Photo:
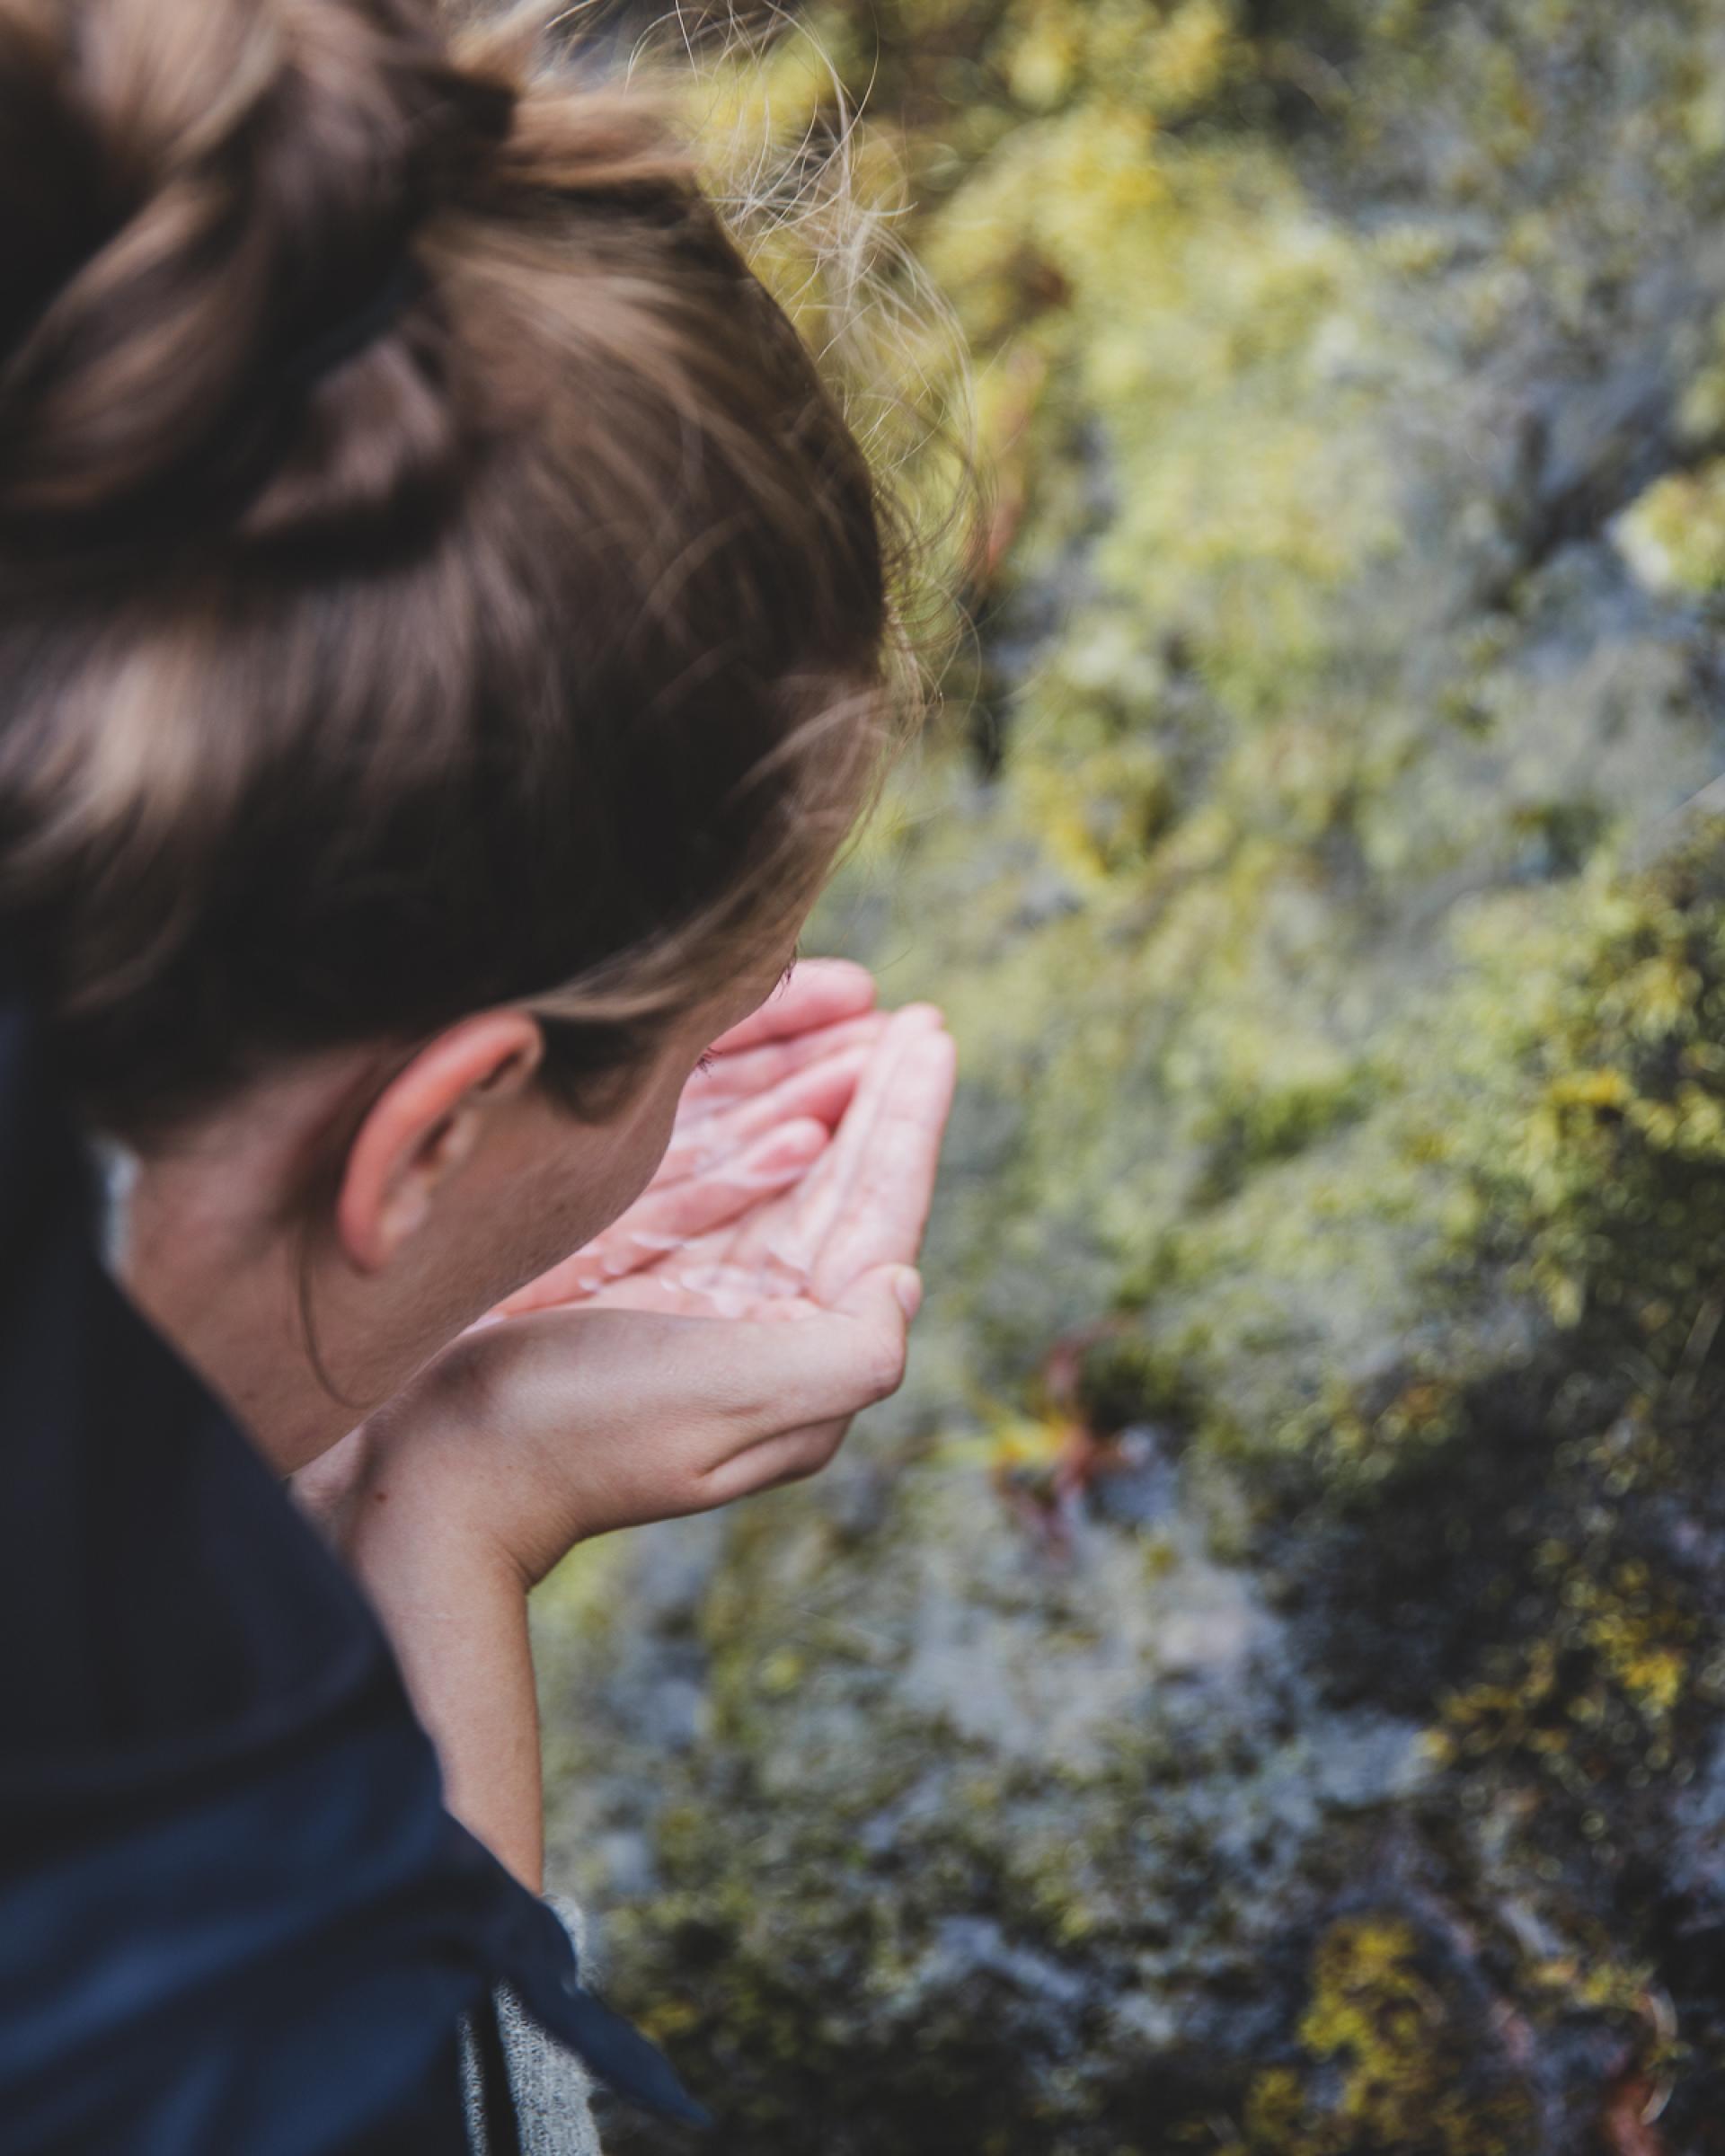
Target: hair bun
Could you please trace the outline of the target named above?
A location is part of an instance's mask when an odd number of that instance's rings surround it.
[[[163,511],[181,529],[238,514],[284,443],[284,417],[316,382],[288,362],[333,337],[338,359],[343,326],[394,285],[418,226],[461,190],[509,134],[513,92],[456,66],[420,0],[0,0],[0,548],[17,556],[52,540],[119,536]],[[402,464],[422,461],[436,429],[428,410],[406,416]],[[374,408],[367,485],[387,490],[389,456],[379,456]],[[399,305],[375,341],[385,345],[407,311]],[[341,445],[326,438],[318,457],[341,464]],[[318,491],[301,473],[300,510]]]

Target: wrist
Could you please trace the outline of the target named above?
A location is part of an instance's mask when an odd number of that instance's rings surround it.
[[[341,1544],[341,1553],[385,1628],[413,1707],[439,1755],[446,1806],[535,1892],[543,1861],[537,1728],[526,1610],[528,1583],[509,1552],[491,1535],[448,1505],[430,1505],[405,1473],[392,1480],[385,1451],[355,1490]]]
[[[349,1562],[368,1577],[447,1564],[464,1575],[478,1572],[503,1576],[520,1569],[504,1540],[494,1532],[487,1482],[488,1448],[481,1442],[489,1421],[465,1378],[465,1364],[450,1356],[433,1365],[402,1392],[377,1410],[344,1442],[354,1447],[341,1498],[329,1515],[332,1538]]]
[[[458,1480],[427,1473],[428,1460],[398,1458],[388,1447],[378,1447],[358,1475],[332,1525],[332,1539],[339,1553],[379,1604],[420,1601],[429,1586],[482,1581],[509,1586],[524,1596],[531,1584],[514,1555],[491,1530],[482,1508],[471,1503]]]

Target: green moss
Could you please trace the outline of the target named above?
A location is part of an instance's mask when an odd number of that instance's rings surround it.
[[[1467,2092],[1473,2080],[1458,2054],[1446,2002],[1411,1929],[1403,1920],[1367,1915],[1339,1922],[1322,1940],[1313,1963],[1311,2001],[1300,2022],[1299,2039],[1314,2061],[1339,2061],[1345,2073],[1340,2099],[1317,2138],[1305,2143],[1315,2152],[1358,2147],[1440,2152],[1446,2156],[1506,2156],[1524,2143],[1533,2123],[1532,2104],[1521,2092],[1506,2092],[1483,2100]]]
[[[1667,818],[1720,764],[1712,600],[1721,579],[1717,139],[1725,75],[1690,0],[1461,9],[1345,0],[900,0],[891,8],[831,3],[805,17],[880,115],[867,169],[919,205],[903,228],[951,292],[979,353],[982,445],[1001,479],[977,653],[810,936],[873,961],[889,1000],[936,996],[959,1035],[963,1075],[909,1385],[826,1481],[742,1513],[666,1666],[703,1686],[697,1730],[668,1762],[572,1675],[586,1774],[624,1776],[598,1825],[644,1827],[654,1886],[614,1896],[617,1983],[722,2094],[727,2149],[1237,2150],[1250,2156],[1481,2156],[1546,2140],[1588,2147],[1620,2078],[1671,2081],[1670,2147],[1701,2146],[1725,2000],[1667,1924],[1711,1890],[1685,1791],[1713,1775],[1725,1692],[1715,1454],[1725,1252],[1725,891],[1720,829]],[[819,119],[826,79],[788,48],[771,89],[788,131]],[[1649,2001],[1685,1985],[1682,2057]],[[1105,1441],[1139,1425],[1148,1458]]]
[[[1653,593],[1708,596],[1725,587],[1725,464],[1715,462],[1696,472],[1673,474],[1657,482],[1625,511],[1617,526],[1618,543],[1635,575]],[[1712,391],[1701,392],[1710,411]],[[1699,409],[1691,415],[1698,422],[1703,415]]]

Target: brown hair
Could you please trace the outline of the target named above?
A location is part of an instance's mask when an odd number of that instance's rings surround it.
[[[728,233],[663,99],[560,60],[516,17],[445,28],[419,0],[0,0],[0,935],[47,1009],[72,1084],[122,1131],[174,1117],[277,1054],[370,1039],[404,1043],[501,1000],[538,1010],[566,1082],[628,1066],[663,1013],[775,936],[826,873],[897,720],[886,523],[876,482],[806,349]]]

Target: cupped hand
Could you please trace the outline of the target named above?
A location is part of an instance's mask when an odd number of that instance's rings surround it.
[[[388,1515],[402,1524],[418,1507],[455,1505],[530,1584],[577,1541],[626,1525],[709,1508],[817,1471],[833,1456],[854,1414],[898,1386],[921,1286],[916,1268],[952,1091],[955,1054],[936,1011],[916,1005],[880,1025],[831,1141],[793,1187],[627,1274],[464,1336],[412,1389],[367,1425],[359,1516],[378,1519],[368,1501],[402,1493],[411,1500]]]
[[[736,1224],[798,1182],[823,1150],[846,1111],[870,1053],[888,1024],[887,1014],[874,1011],[875,984],[865,968],[845,960],[816,959],[799,961],[785,980],[752,1014],[715,1041],[685,1087],[668,1149],[647,1189],[618,1220],[576,1252],[509,1297],[496,1314],[515,1317],[540,1309],[608,1301],[611,1285],[632,1277],[659,1275],[676,1254],[698,1239]]]
[[[872,1267],[912,1264],[920,1247],[952,1089],[955,1056],[939,1011],[929,1005],[912,1005],[890,1016],[864,1056],[837,1127],[816,1158],[787,1188],[762,1191],[746,1209],[658,1254],[657,1262],[611,1280],[591,1298],[600,1307],[767,1321],[817,1316]]]

